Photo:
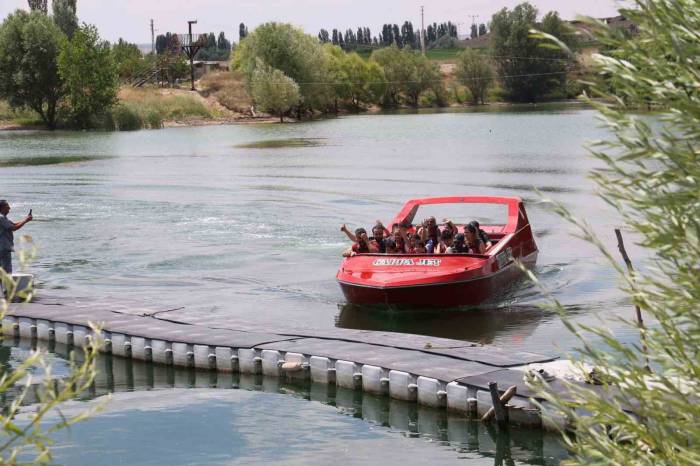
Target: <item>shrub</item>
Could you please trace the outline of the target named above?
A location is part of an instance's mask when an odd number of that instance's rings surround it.
[[[493,74],[490,61],[484,56],[472,49],[465,49],[459,56],[455,73],[459,82],[469,89],[471,96],[471,104],[485,104],[485,97],[490,86],[493,80]]]
[[[640,332],[640,344],[626,344],[608,329],[565,323],[578,338],[581,346],[573,357],[595,367],[602,384],[596,391],[585,386],[571,387],[565,398],[547,390],[544,396],[568,417],[577,435],[563,437],[573,456],[569,464],[700,465],[700,405],[696,400],[700,383],[700,314],[697,307],[700,300],[700,205],[699,175],[700,133],[698,122],[700,107],[698,60],[700,56],[700,4],[695,0],[635,0],[636,9],[624,9],[619,12],[638,26],[638,36],[631,38],[601,22],[587,21],[606,52],[595,57],[599,81],[591,86],[592,95],[603,99],[589,102],[596,107],[610,136],[592,147],[599,166],[592,174],[601,197],[618,212],[620,218],[635,235],[635,243],[649,252],[649,263],[635,272],[624,267],[586,222],[574,219],[562,205],[556,209],[578,227],[578,234],[596,246],[619,276],[622,291],[640,315],[648,315],[646,327],[636,320],[625,320],[627,327],[618,333]],[[646,105],[659,110],[653,121],[632,111]],[[579,363],[580,376],[588,372]],[[601,343],[590,344],[597,336]],[[565,315],[562,305],[557,308]]]
[[[138,130],[143,128],[143,120],[138,112],[125,105],[118,105],[113,107],[112,114],[115,124],[115,128],[120,131],[129,131]]]

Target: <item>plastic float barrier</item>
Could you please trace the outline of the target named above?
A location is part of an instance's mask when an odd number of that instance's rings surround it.
[[[246,374],[262,374],[262,358],[260,355],[260,350],[243,348],[238,350],[238,356],[239,372]]]
[[[130,341],[131,343],[131,352],[132,358],[144,361],[147,361],[146,348],[148,345],[150,348],[150,340],[147,345],[147,339],[142,337],[138,337],[132,336]]]
[[[311,356],[309,361],[310,367],[310,377],[313,382],[323,384],[336,384],[336,371],[334,362],[330,358],[315,356]]]
[[[73,338],[72,325],[60,322],[56,322],[54,325],[55,335],[55,341],[60,344],[71,345],[73,344]]]
[[[306,380],[310,379],[310,367],[309,358],[300,353],[287,352],[284,357],[284,361],[280,368],[286,374],[288,378]]]
[[[125,357],[131,357],[131,347],[130,336],[125,335],[120,333],[111,333],[112,350],[112,354],[116,356]]]
[[[403,371],[391,370],[389,373],[389,394],[391,398],[407,401],[416,401],[417,397],[417,391],[416,376]]]
[[[37,336],[38,340],[51,341],[54,339],[54,331],[52,323],[50,321],[42,319],[37,319]]]
[[[32,339],[36,339],[36,325],[34,319],[23,317],[18,318],[19,334],[20,338]]]
[[[360,387],[362,382],[361,365],[350,361],[338,360],[335,364],[336,385],[340,387],[347,388],[353,390]]]
[[[436,408],[441,408],[446,406],[447,393],[445,389],[445,383],[433,378],[420,376],[417,378],[418,394],[418,403],[424,405]]]
[[[280,352],[275,350],[262,350],[261,354],[262,362],[262,373],[267,376],[278,377],[282,375],[281,367],[283,362],[284,362],[284,358]]]
[[[446,405],[449,410],[466,414],[470,414],[468,401],[469,397],[469,388],[456,382],[449,382],[446,387],[447,398]]]
[[[74,345],[80,347],[86,347],[89,343],[89,338],[91,334],[91,329],[87,327],[78,325],[73,325],[73,337]]]
[[[382,352],[368,353],[366,349],[355,355],[345,350],[346,359],[315,355],[310,352],[290,352],[291,343],[283,350],[272,349],[270,343],[264,343],[267,348],[215,346],[200,343],[203,335],[196,332],[187,343],[187,332],[178,329],[173,339],[159,329],[154,330],[163,339],[151,339],[144,335],[132,335],[124,331],[103,331],[98,334],[75,318],[67,317],[68,322],[57,322],[50,319],[57,313],[52,309],[44,319],[30,308],[28,316],[7,316],[2,319],[2,330],[4,335],[34,340],[51,341],[68,346],[85,346],[98,337],[107,343],[105,351],[117,356],[182,367],[193,367],[212,372],[195,375],[194,371],[179,371],[151,376],[151,386],[159,383],[183,387],[250,386],[257,391],[262,383],[264,389],[274,390],[283,384],[281,377],[309,379],[318,384],[333,385],[350,390],[332,390],[339,409],[364,412],[371,419],[384,423],[403,423],[411,408],[399,401],[390,401],[391,409],[386,410],[386,401],[378,402],[376,398],[367,397],[360,403],[352,391],[359,390],[376,395],[388,396],[393,400],[409,401],[434,408],[446,408],[450,411],[469,416],[482,415],[493,406],[490,393],[466,382],[422,375],[363,362],[381,361]],[[506,406],[510,423],[553,430],[568,426],[566,418],[550,406],[543,410],[544,420],[539,409],[522,396],[512,398]],[[134,372],[127,382],[133,384],[134,377],[141,381],[149,379],[142,364],[126,369]],[[329,387],[312,385],[316,398],[329,399]],[[430,419],[436,413],[419,409],[418,421],[436,425]],[[338,348],[318,347],[318,351],[340,354]],[[393,363],[406,365],[403,359],[390,359]],[[270,379],[253,377],[259,374],[274,377]],[[115,358],[114,371],[122,364]],[[143,331],[144,325],[139,325],[134,333]],[[128,319],[120,317],[118,326]],[[460,429],[459,424],[455,424],[454,429]]]

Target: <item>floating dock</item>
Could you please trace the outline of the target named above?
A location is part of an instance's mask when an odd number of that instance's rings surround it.
[[[84,301],[64,302],[47,300],[33,303],[13,304],[1,323],[4,337],[42,340],[70,346],[85,347],[98,336],[104,340],[104,352],[121,357],[159,364],[217,372],[308,380],[317,384],[328,384],[463,414],[468,417],[481,416],[494,406],[489,384],[496,382],[501,392],[515,384],[517,393],[505,406],[507,422],[517,425],[554,430],[566,426],[566,419],[540,399],[541,408],[533,403],[535,395],[526,386],[524,378],[528,365],[553,363],[558,357],[525,352],[511,352],[463,341],[419,335],[345,329],[267,328],[262,333],[254,323],[239,321],[227,314],[196,315],[185,310],[157,310],[129,303]],[[100,335],[94,335],[89,323],[97,324],[102,330]],[[563,384],[556,380],[549,385],[556,390],[564,390]]]

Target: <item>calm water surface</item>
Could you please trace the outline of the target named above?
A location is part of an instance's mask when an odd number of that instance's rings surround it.
[[[93,388],[79,401],[64,404],[60,411],[67,417],[100,405],[102,410],[91,418],[53,436],[57,444],[52,450],[55,463],[75,465],[150,464],[158,465],[219,464],[307,464],[400,465],[422,463],[441,465],[467,462],[472,465],[519,464],[555,465],[568,456],[558,436],[531,430],[513,428],[501,432],[460,416],[403,402],[324,385],[289,383],[277,378],[180,370],[102,355],[97,362],[99,373]],[[29,342],[5,342],[0,348],[0,364],[12,367],[28,355]],[[69,372],[66,346],[41,344],[52,356],[55,375],[62,376]],[[34,407],[26,406],[16,418],[23,424]],[[46,426],[61,419],[56,412],[46,418]]]
[[[570,236],[573,230],[539,201],[544,196],[563,203],[579,216],[587,218],[610,247],[615,247],[613,230],[621,222],[593,193],[594,186],[586,176],[595,163],[587,154],[584,143],[608,136],[598,126],[594,110],[564,107],[556,109],[523,109],[493,113],[466,112],[356,116],[301,124],[217,126],[122,133],[0,132],[1,196],[14,202],[11,218],[18,219],[31,207],[37,220],[22,231],[32,235],[41,255],[31,267],[45,293],[53,296],[130,298],[152,304],[180,307],[201,315],[224,311],[239,319],[299,326],[355,328],[400,331],[470,340],[507,348],[546,352],[568,351],[576,345],[557,317],[537,307],[547,299],[532,286],[521,282],[506,301],[480,309],[443,311],[365,309],[347,305],[334,278],[346,241],[338,226],[369,227],[376,218],[388,222],[409,197],[473,194],[514,195],[524,198],[540,251],[536,273],[547,288],[565,304],[571,318],[585,324],[632,314],[616,287],[616,277],[588,244]],[[194,402],[204,414],[222,404],[260,405],[260,425],[266,424],[274,408],[294,416],[295,408],[282,407],[270,399],[226,394]],[[346,426],[351,421],[323,412],[309,422],[322,426],[328,418]],[[611,326],[625,341],[634,341],[634,335],[612,321]],[[132,416],[124,413],[108,418],[122,427]],[[632,258],[639,261],[644,253],[629,245]],[[366,445],[385,438],[372,433]],[[267,141],[294,140],[292,145]]]

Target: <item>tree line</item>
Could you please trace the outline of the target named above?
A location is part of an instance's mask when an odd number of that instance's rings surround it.
[[[34,110],[48,128],[55,128],[59,119],[79,128],[91,127],[97,115],[102,114],[115,103],[118,83],[118,74],[109,43],[101,39],[96,27],[85,24],[79,27],[76,12],[76,0],[53,0],[52,5],[52,15],[49,14],[46,0],[29,0],[30,12],[19,10],[7,16],[0,26],[0,97],[6,99],[12,108],[24,107]]]
[[[206,35],[206,40],[204,45],[197,53],[194,58],[195,60],[212,61],[225,61],[229,59],[232,47],[232,42],[228,39],[222,30],[217,36],[212,31]],[[155,40],[156,55],[161,55],[165,54],[170,50],[176,47],[179,49],[180,43],[177,34],[169,32],[163,34],[159,34]]]
[[[424,56],[408,48],[400,49],[396,44],[374,51],[369,60],[362,59],[356,52],[347,53],[338,46],[331,43],[320,43],[318,39],[289,24],[267,23],[258,27],[243,40],[236,49],[233,64],[245,74],[249,91],[258,108],[276,115],[282,119],[286,114],[301,118],[317,112],[337,112],[342,107],[357,109],[372,105],[395,106],[404,104],[417,106],[421,98],[428,93],[431,99],[441,101],[445,94],[439,67]]]
[[[338,112],[343,107],[356,110],[373,105],[392,107],[404,105],[417,106],[422,103],[445,105],[450,98],[440,68],[417,51],[416,43],[420,39],[408,21],[400,28],[396,25],[384,25],[382,32],[370,43],[385,46],[374,49],[367,61],[348,47],[347,37],[352,43],[367,45],[371,36],[369,28],[359,27],[356,32],[349,29],[344,36],[334,30],[332,35],[323,29],[315,38],[288,24],[268,23],[259,26],[240,43],[234,55],[233,64],[245,74],[249,91],[258,108],[276,115],[281,119],[286,115],[302,118],[316,113]],[[571,59],[560,50],[543,47],[540,40],[532,36],[531,29],[537,28],[574,47],[575,37],[555,11],[548,13],[538,22],[538,11],[527,2],[509,10],[505,8],[492,16],[490,48],[484,52],[466,48],[458,57],[455,72],[456,80],[466,88],[468,99],[474,104],[483,104],[495,87],[503,100],[519,102],[530,102],[550,97],[567,97],[567,76],[571,68]],[[449,22],[429,28],[434,37],[451,38],[456,34],[456,28]]]
[[[421,34],[419,28],[414,28],[412,21],[406,21],[400,26],[396,24],[383,24],[381,32],[373,36],[370,28],[361,26],[356,29],[349,28],[344,32],[334,28],[330,33],[327,29],[321,29],[317,37],[322,44],[331,43],[346,51],[359,50],[364,50],[395,45],[399,48],[409,47],[416,50],[421,48]],[[426,46],[430,48],[450,46],[455,46],[450,40],[446,44],[440,42],[443,37],[457,40],[458,36],[457,26],[449,21],[447,22],[429,24],[426,30]],[[486,26],[482,24],[484,33]]]

